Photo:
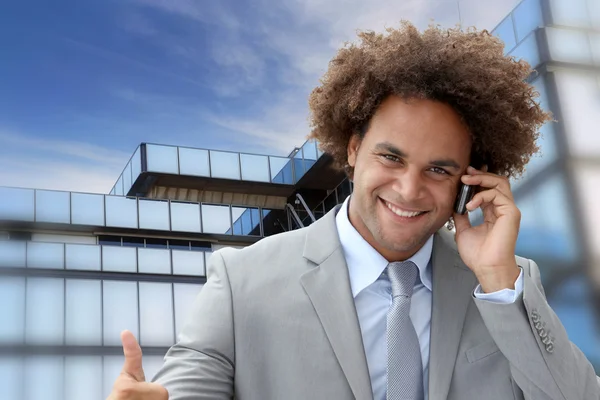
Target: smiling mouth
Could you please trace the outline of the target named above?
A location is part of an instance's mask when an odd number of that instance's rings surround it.
[[[426,213],[428,211],[415,211],[405,210],[388,202],[384,200],[382,200],[386,207],[395,214],[401,217],[408,218],[413,218],[417,217]]]

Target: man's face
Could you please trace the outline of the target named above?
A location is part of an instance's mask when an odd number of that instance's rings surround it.
[[[443,226],[452,214],[461,176],[468,166],[471,149],[470,135],[458,115],[449,105],[429,100],[413,100],[407,101],[391,95],[381,105],[371,120],[368,130],[362,140],[357,136],[352,138],[348,147],[348,164],[354,168],[353,181],[354,185],[349,214],[351,222],[363,237],[389,261],[406,259],[413,255],[431,235]]]

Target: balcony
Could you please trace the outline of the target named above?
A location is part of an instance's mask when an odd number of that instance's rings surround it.
[[[195,203],[108,195],[29,189],[0,187],[0,220],[4,225],[18,227],[41,227],[65,229],[65,225],[70,225],[69,230],[78,231],[110,231],[114,229],[147,232],[166,232],[196,236],[211,236],[218,239],[236,236],[235,240],[243,242],[253,242],[261,237],[288,230],[286,226],[275,227],[275,222],[263,223],[263,220],[272,221],[276,218],[285,221],[285,210],[278,208],[249,207],[226,204]]]
[[[252,193],[287,197],[292,193],[293,187],[319,159],[322,154],[318,149],[315,141],[309,140],[287,157],[282,157],[223,151],[144,143],[138,147],[109,194],[120,196],[128,195],[148,197],[153,187],[159,186],[220,192]]]

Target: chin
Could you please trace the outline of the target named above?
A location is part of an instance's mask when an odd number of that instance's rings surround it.
[[[424,243],[428,235],[424,235],[420,232],[415,232],[411,234],[407,232],[403,232],[401,235],[397,234],[395,235],[383,233],[380,237],[379,241],[392,251],[400,252],[404,252],[412,250]]]

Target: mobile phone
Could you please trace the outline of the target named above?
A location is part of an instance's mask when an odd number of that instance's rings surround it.
[[[473,197],[475,193],[475,186],[471,185],[461,184],[461,187],[458,193],[455,203],[454,209],[456,213],[461,215],[466,214],[467,210],[466,206],[468,202],[470,202]]]

